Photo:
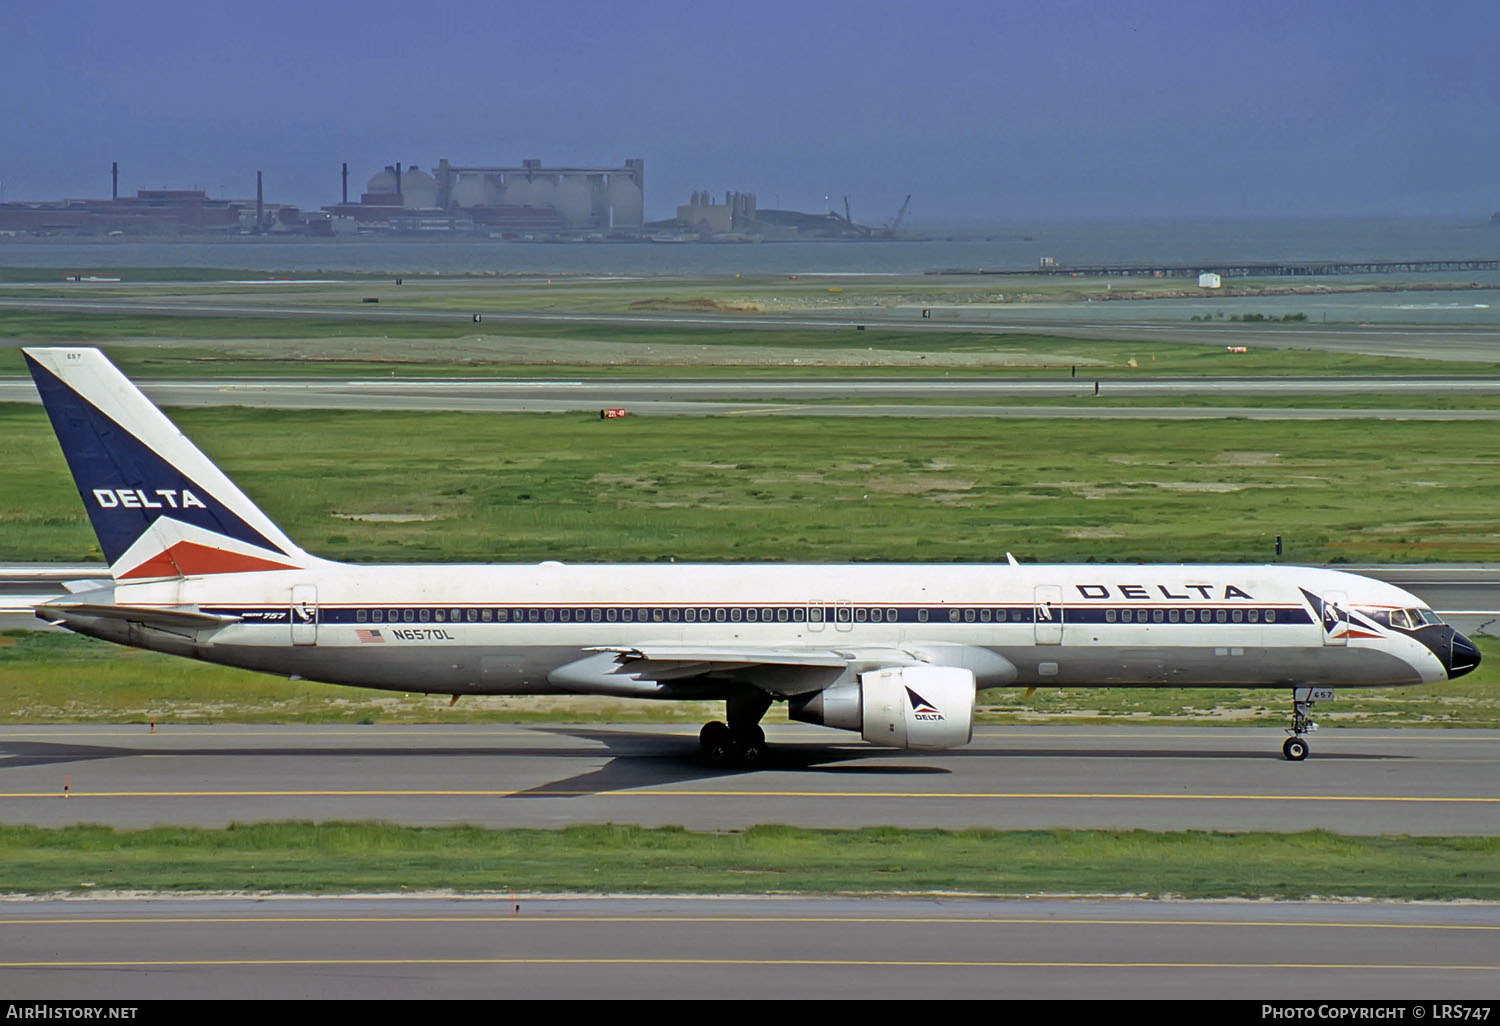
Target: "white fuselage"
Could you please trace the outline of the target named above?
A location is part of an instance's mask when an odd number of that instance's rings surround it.
[[[403,690],[451,693],[533,693],[595,690],[564,671],[598,649],[712,650],[725,652],[828,651],[870,664],[935,663],[970,667],[980,687],[1006,684],[1068,686],[1367,686],[1413,684],[1447,679],[1443,663],[1412,631],[1330,631],[1309,598],[1370,612],[1421,604],[1412,595],[1385,583],[1343,572],[1299,567],[1227,565],[628,565],[359,566],[321,562],[305,569],[114,585],[115,603],[189,608],[239,619],[223,627],[193,632],[135,626],[74,624],[88,633],[219,662],[330,682]],[[766,689],[783,696],[825,685],[824,678],[795,674]],[[638,693],[665,696],[670,686]]]

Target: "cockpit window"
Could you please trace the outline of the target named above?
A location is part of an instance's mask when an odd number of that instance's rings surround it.
[[[1390,610],[1389,621],[1392,627],[1403,629],[1415,629],[1431,625],[1440,625],[1444,622],[1431,609],[1424,607],[1411,607],[1406,609]]]

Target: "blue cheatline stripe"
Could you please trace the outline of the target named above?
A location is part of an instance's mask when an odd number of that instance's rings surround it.
[[[380,606],[320,606],[317,620],[323,624],[393,625],[437,623],[480,624],[748,624],[858,625],[911,624],[982,626],[1030,625],[1038,621],[1033,606],[933,606],[907,607],[883,605],[688,605],[660,606],[568,604],[514,606],[469,605],[415,606],[393,603]],[[1314,622],[1304,608],[1216,605],[1204,607],[1061,607],[1061,624],[1068,626],[1091,624],[1114,626],[1224,626],[1273,627],[1304,625]],[[204,612],[242,617],[251,622],[285,622],[287,606],[205,606]],[[809,613],[825,618],[809,621]]]
[[[108,563],[114,563],[162,516],[284,555],[282,550],[258,533],[207,491],[102,412],[28,355],[27,362]],[[186,492],[193,500],[184,506]]]

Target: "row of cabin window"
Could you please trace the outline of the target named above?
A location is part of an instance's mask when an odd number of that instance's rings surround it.
[[[492,609],[424,609],[356,610],[357,623],[467,622],[474,623],[511,622],[527,622],[689,622],[824,622],[823,607],[705,608],[675,608],[619,609],[611,607],[573,610],[569,608]],[[1255,609],[1203,610],[1187,609],[1125,610],[1106,609],[1105,622],[1260,623],[1262,612]],[[841,623],[898,622],[897,609],[835,607],[833,620]],[[1006,609],[949,608],[949,622],[1005,623],[1010,617]],[[1030,622],[1030,611],[1016,610],[1015,622]],[[917,609],[916,622],[929,622],[929,610]],[[1264,623],[1275,623],[1275,610],[1264,610]]]
[[[1262,611],[1256,609],[1202,610],[1200,619],[1197,610],[1190,608],[1181,611],[1181,621],[1186,623],[1203,622],[1261,623]],[[1166,610],[1159,609],[1149,610],[1150,616],[1149,622],[1158,623],[1179,623],[1179,610],[1174,608]],[[1148,610],[1133,610],[1129,608],[1119,611],[1118,622],[1148,622]],[[1276,620],[1276,610],[1264,610],[1264,622],[1273,624]],[[1106,622],[1113,623],[1117,621],[1116,610],[1108,609],[1105,613]]]
[[[424,609],[356,610],[356,622],[365,623],[459,622],[480,623],[503,622],[778,622],[824,622],[824,613],[821,607],[707,608],[680,608],[619,609],[611,607],[573,610],[568,608],[434,610]],[[898,620],[897,609],[850,609],[846,607],[837,610],[837,622],[893,622]],[[928,619],[927,610],[918,610],[918,619],[924,622]]]

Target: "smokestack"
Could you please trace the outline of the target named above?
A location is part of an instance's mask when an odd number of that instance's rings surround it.
[[[342,204],[348,204],[348,165],[345,161],[342,165]]]
[[[118,200],[118,162],[112,162],[112,200]]]
[[[394,165],[396,190],[396,193],[399,198],[402,195],[401,184],[401,165],[398,160]]]
[[[256,218],[256,227],[258,231],[263,224],[263,172],[257,170]]]

